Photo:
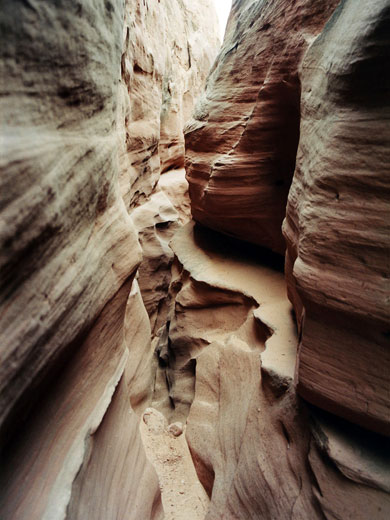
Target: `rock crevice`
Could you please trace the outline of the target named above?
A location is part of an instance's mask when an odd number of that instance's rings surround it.
[[[1,518],[5,520],[107,520],[328,519],[387,520],[390,510],[389,465],[385,437],[389,432],[388,300],[387,166],[390,161],[388,86],[389,0],[309,0],[283,1],[234,0],[223,45],[213,65],[218,45],[214,12],[208,0],[86,0],[82,2],[4,0],[1,33],[0,109],[3,116],[0,162],[0,346]]]

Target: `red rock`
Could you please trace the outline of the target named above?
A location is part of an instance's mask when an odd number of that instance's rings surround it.
[[[299,108],[300,90],[298,69],[302,56],[311,41],[319,32],[339,1],[300,0],[295,2],[275,1],[266,3],[246,0],[233,4],[223,46],[207,81],[206,91],[198,104],[191,122],[186,129],[186,166],[194,219],[211,228],[266,247],[283,254],[285,246],[281,231],[289,188],[294,170],[299,134]]]
[[[390,24],[387,0],[376,0],[372,2],[352,1],[343,2],[321,34],[310,47],[302,65],[302,113],[301,136],[294,179],[290,192],[284,231],[288,246],[286,267],[290,298],[293,302],[301,329],[302,338],[299,349],[297,371],[298,392],[308,401],[374,431],[390,434],[389,410],[390,398],[389,301],[389,252],[390,248],[389,207],[390,184],[389,180],[390,148],[389,45]]]

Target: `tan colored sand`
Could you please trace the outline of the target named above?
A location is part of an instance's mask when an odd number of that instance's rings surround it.
[[[146,408],[140,423],[140,430],[146,453],[148,458],[154,466],[158,475],[162,496],[165,520],[203,520],[208,510],[209,499],[197,476],[185,437],[185,425],[181,435],[177,436],[177,428],[171,428],[171,433],[168,428],[168,424],[164,416],[154,408]]]

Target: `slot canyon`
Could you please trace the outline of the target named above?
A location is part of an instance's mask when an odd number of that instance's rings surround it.
[[[390,512],[390,0],[233,0],[222,43],[214,0],[1,0],[0,283],[0,520],[388,520]]]

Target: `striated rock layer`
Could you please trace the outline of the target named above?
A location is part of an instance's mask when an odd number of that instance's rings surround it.
[[[120,181],[122,193],[127,207],[133,208],[145,202],[152,193],[162,172],[184,167],[184,141],[183,126],[191,113],[194,101],[204,87],[204,81],[218,49],[215,12],[207,0],[173,0],[169,2],[126,0],[125,18],[123,29],[123,50],[121,59],[122,77],[119,89],[122,109],[118,115],[118,126],[122,131],[120,161],[121,172]]]
[[[301,330],[297,369],[298,392],[307,400],[327,410],[380,433],[390,434],[390,352],[388,343],[390,307],[388,302],[390,237],[389,214],[390,112],[389,84],[390,56],[390,9],[387,0],[376,0],[372,2],[343,1],[322,33],[310,46],[302,66],[302,111],[301,136],[294,179],[290,192],[284,231],[288,247],[286,267],[290,298],[293,302]]]
[[[4,123],[1,157],[1,350],[0,395],[1,425],[9,417],[16,404],[28,391],[31,400],[33,386],[52,370],[56,361],[77,339],[92,323],[106,304],[135,270],[141,259],[136,233],[123,203],[118,186],[118,136],[115,125],[120,69],[123,2],[102,2],[99,10],[93,2],[73,3],[70,7],[63,2],[49,8],[44,2],[35,2],[33,8],[23,1],[4,2],[1,19],[2,35],[2,77],[7,78],[1,85],[1,111]]]
[[[216,15],[209,1],[175,0],[168,2],[127,0],[123,32],[122,75],[119,89],[122,109],[118,113],[118,127],[122,129],[120,155],[120,184],[123,197],[137,229],[143,255],[143,262],[139,272],[139,284],[151,322],[153,340],[165,322],[168,305],[166,298],[171,277],[170,266],[174,256],[167,243],[180,222],[189,221],[188,185],[184,178],[184,140],[183,127],[192,110],[194,101],[203,87],[206,75],[216,54],[218,45]]]
[[[198,475],[210,498],[206,519],[302,519],[387,518],[390,505],[389,487],[390,465],[383,440],[308,407],[300,400],[293,383],[297,338],[282,272],[273,267],[274,257],[258,249],[245,247],[219,234],[190,223],[175,234],[171,244],[176,256],[175,275],[172,284],[177,293],[166,349],[161,352],[169,388],[172,420],[187,418],[186,435]],[[157,391],[155,402],[162,406],[161,394]]]
[[[159,518],[163,515],[158,477],[146,457],[138,427],[139,415],[151,400],[154,368],[150,320],[135,276],[143,254],[138,239],[143,229],[153,228],[157,222],[180,222],[186,211],[176,211],[169,197],[178,191],[185,200],[184,175],[171,167],[183,164],[183,123],[211,63],[217,45],[214,10],[204,1],[195,9],[189,1],[88,0],[71,2],[55,2],[14,0],[2,2],[1,33],[1,64],[0,108],[3,120],[0,156],[0,220],[0,425],[2,457],[1,472],[0,515],[2,519],[60,519]],[[145,201],[165,210],[159,218],[146,208],[139,229],[131,210]],[[169,170],[166,181],[156,188],[161,170]]]
[[[186,129],[186,166],[194,219],[207,226],[225,233],[269,248],[283,255],[285,246],[281,231],[289,188],[294,170],[299,134],[300,110],[300,87],[298,69],[302,56],[313,37],[317,36],[339,0],[299,0],[295,2],[280,0],[271,2],[248,0],[235,0],[233,4],[223,46],[208,78],[205,92],[198,103],[192,120]]]
[[[105,307],[99,318],[76,354],[61,373],[61,378],[57,384],[52,384],[39,408],[17,436],[2,458],[0,510],[3,519],[22,519],[91,518],[105,520],[121,513],[125,517],[138,519],[137,512],[143,512],[143,518],[161,518],[161,506],[160,493],[156,474],[144,455],[138,429],[138,418],[131,409],[129,401],[129,390],[126,385],[136,364],[137,355],[128,351],[140,344],[138,331],[142,329],[142,322],[136,321],[136,311],[132,309],[133,326],[131,331],[124,331],[125,312],[129,312],[126,303],[131,284],[130,279]],[[118,492],[112,494],[112,484],[118,481]],[[149,323],[146,315],[146,340],[150,332]],[[138,481],[144,484],[141,494],[138,488]],[[147,360],[147,350],[140,357]],[[123,472],[127,478],[120,477]],[[114,392],[119,381],[118,389]]]

